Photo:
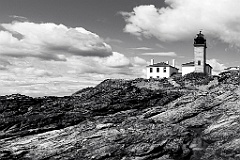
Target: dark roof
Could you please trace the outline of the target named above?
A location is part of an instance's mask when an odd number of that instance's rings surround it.
[[[194,63],[194,61],[193,61],[191,62],[190,62],[182,64],[182,66],[195,66]],[[208,67],[212,68],[211,65],[210,65],[206,63],[206,66],[210,66]]]
[[[146,66],[149,67],[171,67],[176,69],[179,70],[179,69],[168,64],[164,62],[159,62],[161,63],[157,63],[152,65]]]
[[[194,39],[194,46],[203,45],[206,47],[206,38],[205,40],[203,33],[202,35],[201,30],[199,34],[197,34],[197,35]]]
[[[183,66],[194,66],[194,61],[190,62],[187,63],[181,65]]]
[[[212,66],[206,63],[206,65],[210,67],[211,69],[212,67]]]

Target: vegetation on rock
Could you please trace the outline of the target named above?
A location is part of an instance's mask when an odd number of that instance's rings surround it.
[[[175,77],[174,80],[178,83],[183,86],[187,85],[187,84],[195,86],[196,85],[207,85],[212,79],[213,81],[213,77],[211,76],[209,76],[203,73],[199,73],[193,72],[188,74],[187,74],[182,77]]]

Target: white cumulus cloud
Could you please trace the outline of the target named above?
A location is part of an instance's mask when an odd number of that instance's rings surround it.
[[[138,36],[151,37],[153,36],[163,41],[175,41],[190,38],[194,35],[201,29],[203,29],[204,33],[208,35],[212,36],[232,45],[240,46],[240,20],[239,22],[240,14],[239,10],[240,4],[240,0],[233,0],[229,1],[225,0],[164,0],[168,7],[157,8],[153,5],[144,5],[135,7],[132,12],[121,12],[127,24],[126,25],[124,31]]]
[[[0,25],[5,29],[0,32],[0,55],[16,57],[35,57],[47,60],[66,60],[66,56],[70,56],[74,55],[79,56],[106,57],[112,54],[112,50],[110,46],[103,41],[98,35],[87,30],[81,27],[71,28],[61,24],[58,25],[53,23],[44,23],[20,22],[14,22]]]
[[[100,59],[102,64],[107,66],[110,67],[117,68],[126,67],[131,65],[130,60],[125,56],[124,55],[117,52],[113,52],[113,55],[105,58],[104,59]]]
[[[144,59],[137,56],[135,57],[133,57],[133,64],[140,66],[144,66],[147,65],[147,61]]]
[[[43,23],[39,24],[30,22],[14,22],[12,23],[4,24],[0,25],[5,29],[0,30],[0,89],[0,95],[3,95],[17,93],[33,96],[55,95],[57,96],[70,95],[82,88],[89,86],[94,86],[105,79],[112,78],[131,79],[146,76],[144,70],[147,63],[145,60],[139,57],[129,57],[121,53],[113,52],[110,46],[100,37],[96,34],[79,27],[73,28],[61,24],[59,25],[52,23]]]

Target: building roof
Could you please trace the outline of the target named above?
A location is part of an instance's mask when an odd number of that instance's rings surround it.
[[[182,64],[183,68],[185,66],[195,66],[194,61],[193,61],[191,62],[190,62]],[[206,63],[206,66],[210,66],[208,67],[212,68],[211,65],[210,65]]]
[[[182,66],[194,66],[194,61],[190,62],[182,64]]]
[[[226,70],[231,70],[232,69],[239,70],[240,68],[239,66],[235,67],[230,67],[223,69]]]
[[[168,64],[164,62],[159,62],[161,63],[156,63],[152,65],[146,66],[149,67],[171,67],[176,69],[179,70],[179,69]]]
[[[199,46],[200,44],[200,46],[204,45],[206,48],[206,39],[205,39],[203,34],[202,34],[200,30],[199,35],[198,33],[194,39],[194,46]]]

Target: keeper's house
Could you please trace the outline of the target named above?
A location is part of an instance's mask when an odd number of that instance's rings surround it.
[[[148,80],[150,78],[168,78],[174,74],[178,73],[178,68],[175,67],[175,61],[174,59],[172,64],[171,66],[167,60],[167,62],[163,62],[157,63],[154,64],[154,59],[151,59],[151,63],[148,67],[147,65],[147,76]]]

